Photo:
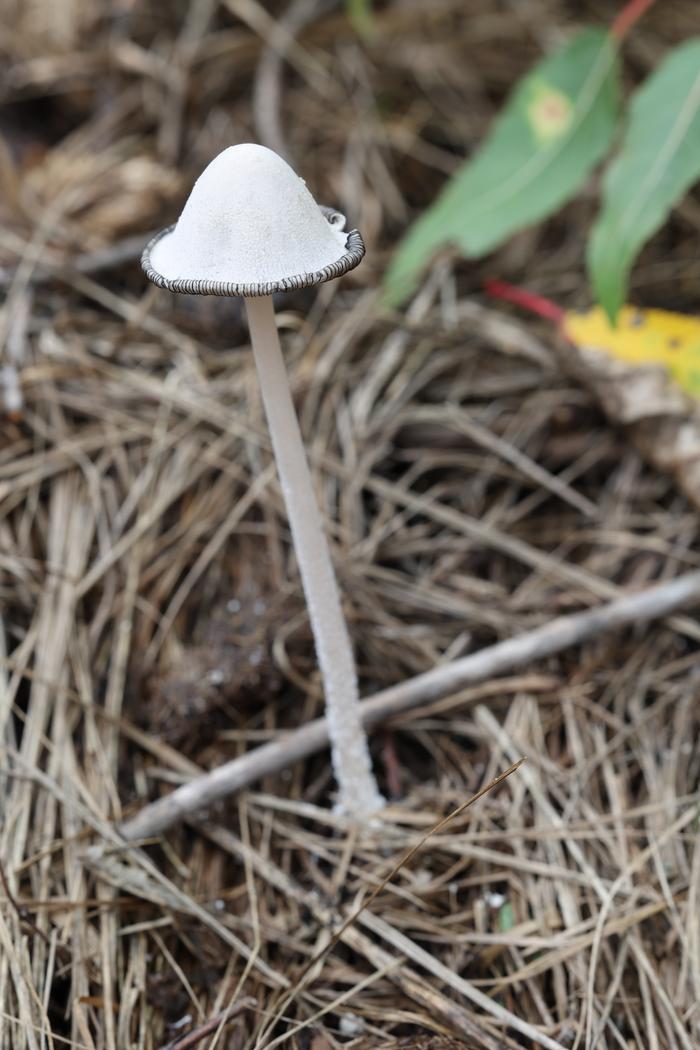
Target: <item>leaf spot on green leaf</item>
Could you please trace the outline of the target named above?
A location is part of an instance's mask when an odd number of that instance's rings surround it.
[[[533,82],[533,96],[527,107],[527,114],[530,125],[537,141],[542,144],[547,144],[565,134],[571,125],[574,112],[574,106],[571,99],[560,90],[541,82]]]

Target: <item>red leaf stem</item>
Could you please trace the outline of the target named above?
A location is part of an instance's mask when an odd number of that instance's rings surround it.
[[[486,293],[494,298],[511,302],[533,313],[552,321],[557,324],[562,324],[566,312],[553,301],[524,289],[500,280],[487,280],[484,286]]]
[[[626,36],[634,25],[653,4],[656,0],[629,0],[612,24],[610,31],[612,36],[620,42]]]

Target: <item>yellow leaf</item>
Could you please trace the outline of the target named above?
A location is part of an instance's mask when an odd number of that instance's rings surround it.
[[[696,398],[700,398],[700,319],[663,310],[642,310],[627,306],[619,312],[616,328],[612,327],[603,309],[598,307],[580,313],[566,312],[562,326],[563,334],[577,346],[595,349],[632,364],[651,364],[665,367],[677,383]]]

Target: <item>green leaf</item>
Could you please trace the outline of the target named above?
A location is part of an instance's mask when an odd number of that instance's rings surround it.
[[[613,322],[626,297],[628,276],[635,258],[646,240],[661,227],[674,204],[700,176],[700,38],[694,38],[673,51],[635,94],[630,105],[629,120],[620,152],[610,164],[603,181],[603,207],[591,233],[588,254],[588,267],[596,297]]]
[[[372,4],[372,0],[346,0],[346,6],[347,14],[354,28],[358,35],[366,39],[370,38],[374,34],[375,26]]]
[[[563,49],[542,61],[518,84],[480,149],[450,180],[436,201],[414,224],[398,248],[385,279],[385,300],[395,305],[409,294],[434,251],[447,244],[455,244],[467,258],[481,257],[516,232],[551,214],[575,194],[592,168],[607,151],[614,132],[618,111],[617,59],[613,42],[603,29],[587,29],[576,35]]]
[[[500,931],[504,933],[508,932],[514,927],[515,923],[514,913],[512,904],[509,902],[505,902],[499,910],[498,923]]]

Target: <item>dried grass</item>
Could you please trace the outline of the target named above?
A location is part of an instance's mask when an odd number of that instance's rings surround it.
[[[143,234],[172,220],[194,173],[224,144],[269,132],[268,91],[282,101],[283,143],[321,199],[338,204],[356,219],[371,247],[366,264],[342,283],[280,301],[280,320],[296,397],[328,520],[364,685],[369,692],[608,596],[698,566],[698,514],[605,423],[589,396],[562,373],[544,331],[480,302],[481,268],[439,260],[405,315],[383,316],[374,293],[385,253],[407,220],[482,133],[515,75],[570,22],[564,0],[509,5],[438,0],[384,4],[376,44],[359,44],[338,8],[297,4],[276,30],[277,6],[242,0],[170,6],[5,0],[1,250],[7,377],[18,376],[21,401],[0,421],[0,858],[0,1045],[10,1050],[223,1047],[504,1047],[535,1046],[690,1048],[700,1043],[700,890],[697,623],[689,616],[598,641],[509,678],[486,683],[402,716],[373,740],[378,772],[393,802],[382,830],[349,828],[329,807],[333,788],[326,754],[288,771],[143,849],[123,851],[112,823],[198,770],[211,767],[321,713],[309,631],[238,303],[168,297],[145,287],[135,261]],[[580,234],[594,207],[586,198],[543,229],[518,237],[488,268],[574,303],[585,301]],[[641,262],[636,279],[647,302],[690,307],[697,282],[697,201],[689,201]],[[433,836],[310,970],[336,928],[431,826],[521,754],[529,761],[498,791]],[[667,44],[692,32],[694,4],[676,0],[651,14],[629,45],[632,74],[643,74]],[[600,3],[576,12],[582,20],[609,16],[615,5]],[[286,51],[286,64],[270,63],[270,46]],[[260,71],[256,111],[249,104],[256,68]]]

